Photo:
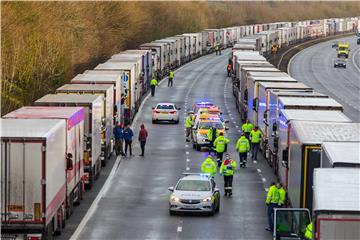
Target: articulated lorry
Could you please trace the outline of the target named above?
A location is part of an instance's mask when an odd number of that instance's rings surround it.
[[[116,123],[113,119],[114,115],[113,112],[114,108],[113,101],[114,95],[113,97],[114,91],[112,85],[105,85],[83,84],[66,84],[56,90],[56,94],[90,94],[97,95],[101,96],[103,101],[104,111],[102,115],[102,119],[103,125],[101,129],[101,147],[102,151],[101,156],[102,166],[105,166],[107,159],[110,159],[112,153],[114,148],[114,140],[113,129]]]
[[[104,110],[103,101],[101,96],[84,94],[83,95],[77,94],[48,94],[34,102],[34,106],[58,106],[83,107],[84,109],[84,157],[84,180],[86,187],[91,188],[94,180],[99,176],[101,168],[101,162],[100,158],[101,152],[101,129],[104,125],[102,118]]]
[[[67,176],[65,173],[73,168],[71,156],[66,154],[66,122],[61,119],[1,119],[0,122],[2,128],[0,133],[1,139],[1,239],[52,239],[52,234],[61,232],[64,226],[65,218]]]
[[[321,164],[321,168],[347,167],[360,168],[360,142],[324,142],[322,145]]]

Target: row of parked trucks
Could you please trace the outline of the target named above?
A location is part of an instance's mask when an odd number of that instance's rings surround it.
[[[313,233],[314,239],[360,239],[360,123],[353,123],[343,112],[343,106],[335,100],[328,96],[317,92],[313,89],[274,67],[263,57],[256,41],[250,43],[249,38],[257,38],[254,36],[246,37],[246,48],[239,47],[243,40],[241,39],[234,45],[230,61],[233,66],[233,93],[237,107],[243,121],[247,119],[254,125],[259,127],[262,134],[261,149],[264,156],[287,191],[289,208],[275,210],[275,225],[273,239],[304,239],[305,228],[309,223],[312,215],[314,224]]]
[[[60,87],[53,93],[36,100],[32,106],[25,106],[3,116],[0,121],[1,129],[1,230],[2,238],[52,239],[54,233],[60,233],[66,222],[73,212],[75,204],[80,204],[84,191],[90,189],[113,152],[114,144],[113,127],[118,123],[131,123],[146,93],[148,93],[150,80],[155,76],[159,80],[167,75],[168,71],[213,51],[215,46],[219,45],[223,47],[236,46],[240,49],[257,51],[257,62],[253,61],[254,53],[250,54],[248,60],[234,59],[239,64],[236,68],[238,74],[243,73],[242,68],[252,61],[258,67],[277,72],[260,54],[270,51],[270,46],[275,42],[290,44],[295,36],[295,28],[302,33],[295,38],[307,39],[314,36],[309,33],[310,29],[317,29],[322,22],[329,22],[330,20],[259,24],[218,29],[207,29],[197,33],[187,33],[142,44],[138,49],[123,51],[114,55],[107,61],[98,65],[94,68],[77,75],[66,84]],[[263,87],[257,79],[262,76],[252,74],[248,85],[255,86],[257,90],[248,94],[250,99],[263,93]],[[295,80],[279,72],[290,84],[298,84]],[[355,23],[360,18],[347,18],[343,21]],[[270,96],[270,86],[265,87],[266,97]],[[243,83],[249,77],[245,74],[239,83]],[[275,97],[275,101],[283,102],[280,95]],[[262,104],[271,100],[263,100],[257,101]],[[238,100],[246,93],[240,93]],[[252,73],[252,67],[246,70]]]

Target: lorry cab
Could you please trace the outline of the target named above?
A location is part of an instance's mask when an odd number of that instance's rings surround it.
[[[273,240],[302,240],[306,238],[304,237],[307,225],[311,222],[311,215],[309,210],[305,208],[274,208],[274,223]]]

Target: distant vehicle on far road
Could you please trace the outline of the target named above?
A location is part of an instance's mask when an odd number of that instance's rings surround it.
[[[346,68],[346,60],[341,58],[338,58],[334,60],[334,68],[340,67],[345,68]]]
[[[338,47],[338,43],[336,42],[335,41],[332,45],[332,48],[337,48]]]

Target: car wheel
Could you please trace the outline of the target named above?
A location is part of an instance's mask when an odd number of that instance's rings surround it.
[[[169,210],[169,215],[173,216],[174,214],[175,216],[175,212],[171,210]]]
[[[346,66],[344,66],[344,69],[346,69]]]
[[[334,65],[334,68],[336,68],[336,65]]]
[[[220,196],[218,199],[217,207],[216,205],[215,212],[219,212],[220,210]]]
[[[196,145],[197,144],[193,143],[193,149],[196,149]]]
[[[178,119],[173,122],[176,124],[178,124],[179,123],[179,119]]]
[[[156,120],[152,120],[152,123],[155,124],[156,122]]]

